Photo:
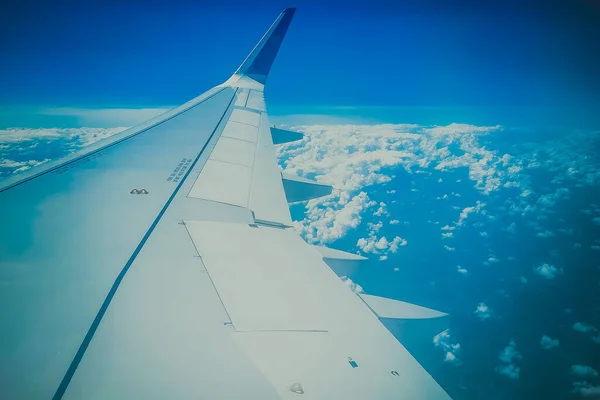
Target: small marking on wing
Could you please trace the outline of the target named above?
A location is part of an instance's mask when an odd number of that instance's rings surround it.
[[[358,366],[357,362],[355,361],[350,357],[348,357],[348,361],[352,368],[357,368]]]
[[[149,194],[149,192],[145,189],[144,188],[140,189],[135,189],[135,188],[130,191],[130,194]]]
[[[173,171],[167,179],[167,181],[178,182],[188,168],[192,161],[192,159],[190,158],[183,158],[181,162],[177,165]]]
[[[290,388],[290,391],[297,394],[304,394],[304,391],[300,383],[299,382],[295,382]]]

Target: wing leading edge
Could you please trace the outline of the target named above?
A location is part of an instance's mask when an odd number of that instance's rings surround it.
[[[170,112],[0,188],[0,217],[7,223],[0,233],[0,279],[4,284],[0,302],[7,305],[0,314],[0,394],[7,398],[294,398],[412,398],[447,399],[446,393],[382,324],[366,300],[349,291],[325,262],[357,262],[358,258],[339,251],[308,246],[292,228],[287,202],[331,193],[331,187],[280,175],[272,138],[282,133],[270,128],[264,97],[266,79],[295,10],[285,9],[229,80]],[[406,312],[395,312],[393,303],[377,300],[385,306],[385,318],[405,317]],[[135,188],[144,188],[147,194],[133,195]],[[411,317],[422,318],[420,311],[411,309]]]

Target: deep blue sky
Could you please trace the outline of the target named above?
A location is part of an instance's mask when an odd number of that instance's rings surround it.
[[[593,0],[522,2],[459,1],[447,6],[442,0],[337,2],[319,6],[320,1],[284,1],[176,2],[131,1],[29,2],[0,6],[0,69],[0,104],[91,107],[176,105],[225,80],[235,69],[281,10],[291,5],[299,8],[272,72],[268,89],[270,103],[287,106],[314,105],[472,106],[493,105],[563,105],[589,107],[600,102],[600,3]]]

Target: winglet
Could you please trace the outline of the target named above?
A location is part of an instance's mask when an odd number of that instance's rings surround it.
[[[255,47],[236,71],[233,75],[246,76],[264,85],[272,65],[295,12],[295,8],[287,8],[281,13]]]

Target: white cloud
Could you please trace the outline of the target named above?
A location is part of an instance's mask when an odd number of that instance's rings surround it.
[[[391,225],[395,225],[399,224],[400,221],[398,220],[392,220],[388,223]]]
[[[462,275],[466,275],[468,274],[468,270],[460,266],[457,266],[457,272]]]
[[[520,376],[520,368],[516,366],[513,364],[507,364],[505,365],[500,365],[496,367],[496,370],[499,374],[507,376],[509,379],[514,380],[518,380]]]
[[[0,168],[10,169],[10,173],[17,173],[25,171],[38,166],[51,160],[46,158],[42,160],[33,160],[35,159],[24,161],[15,161],[7,159],[0,159]]]
[[[38,129],[22,128],[18,128],[0,129],[0,137],[3,143],[13,144],[42,140],[52,141],[62,139],[71,141],[79,148],[93,143],[105,138],[109,137],[128,128],[122,127],[111,128],[89,128],[85,127],[79,128],[42,128]]]
[[[369,235],[375,234],[383,227],[383,223],[384,222],[380,221],[376,223],[370,223],[372,222],[367,223],[367,224],[369,231]]]
[[[500,262],[500,261],[494,254],[490,254],[488,258],[484,263],[485,265],[494,264]]]
[[[360,238],[357,242],[357,246],[362,252],[386,256],[389,253],[396,253],[400,247],[404,246],[408,243],[406,240],[398,236],[395,237],[390,241],[384,236],[377,238],[375,234],[372,231],[368,238]]]
[[[585,324],[580,322],[576,322],[572,327],[572,329],[579,332],[586,333],[596,332],[597,330],[595,327],[588,325]]]
[[[571,368],[571,373],[575,375],[577,375],[584,378],[589,377],[596,377],[598,376],[598,372],[593,368],[589,366],[583,365],[572,365]]]
[[[459,357],[461,348],[459,343],[455,342],[455,344],[450,331],[451,330],[447,329],[442,332],[435,336],[434,335],[433,341],[434,345],[444,351],[444,362],[451,364],[455,366],[461,365],[462,363]]]
[[[364,291],[362,287],[358,284],[354,282],[349,278],[345,276],[343,276],[340,278],[350,289],[351,290],[356,293],[363,293]]]
[[[444,249],[448,250],[446,251],[451,251],[451,252],[455,251],[455,248],[447,245],[444,245]]]
[[[555,235],[552,231],[548,230],[543,230],[545,231],[536,233],[536,236],[543,238],[545,238],[554,237]]]
[[[441,235],[442,239],[446,239],[451,238],[453,237],[453,233],[451,232],[443,232]]]
[[[519,379],[520,373],[520,369],[515,363],[522,359],[521,353],[516,349],[516,344],[512,339],[507,346],[500,352],[498,357],[502,364],[496,367],[496,371],[501,374],[506,376],[511,379],[515,380]]]
[[[540,342],[540,346],[544,349],[548,350],[559,346],[559,340],[557,339],[553,339],[546,335],[543,335]]]
[[[360,223],[362,219],[361,215],[365,209],[374,206],[376,203],[370,200],[368,196],[365,192],[361,192],[342,204],[342,206],[338,207],[338,201],[335,201],[331,195],[326,199],[315,199],[308,202],[304,221],[294,221],[293,226],[309,243],[329,243],[338,239],[344,236],[348,230],[356,228]],[[319,207],[319,205],[324,205],[324,207]]]
[[[498,171],[495,165],[503,165],[502,157],[480,145],[479,138],[501,127],[482,127],[460,124],[453,124],[443,127],[422,127],[415,125],[401,125],[384,124],[380,125],[317,125],[293,127],[293,129],[305,133],[303,141],[279,146],[277,150],[280,161],[285,172],[314,178],[319,181],[331,184],[335,187],[334,192],[325,198],[311,200],[306,205],[306,218],[293,226],[311,243],[327,243],[340,238],[349,230],[358,227],[347,220],[339,224],[336,219],[345,217],[339,212],[362,191],[369,186],[387,183],[393,178],[393,168],[401,168],[410,173],[432,168],[442,171],[465,167],[470,171],[469,175],[478,190],[487,193],[499,189],[497,181],[507,173]],[[352,207],[351,215],[360,219],[366,207],[363,201],[361,207]],[[452,144],[459,146],[463,155],[459,157],[454,156],[448,148]],[[374,212],[385,216],[387,210],[380,205]]]
[[[475,206],[467,207],[464,208],[460,213],[458,221],[456,222],[456,226],[460,226],[464,225],[465,221],[471,213],[479,213],[484,206],[485,208],[485,204],[480,202],[481,201],[477,201]]]
[[[516,230],[516,224],[517,223],[513,222],[506,228],[506,232],[507,231],[511,233],[514,233]]]
[[[385,203],[384,202],[380,202],[379,204],[379,208],[372,214],[375,216],[389,216],[389,214],[386,209],[387,207]]]
[[[596,397],[600,396],[600,386],[594,386],[585,381],[581,382],[573,382],[573,388],[572,393],[580,395],[583,397]]]
[[[553,279],[558,275],[562,273],[562,269],[560,269],[546,263],[535,268],[534,272],[539,275],[547,279]]]
[[[480,302],[473,313],[482,321],[491,318],[492,314],[492,310],[483,302]]]
[[[521,359],[522,357],[520,353],[516,348],[516,344],[512,339],[507,346],[501,352],[498,357],[501,361],[508,363]]]

